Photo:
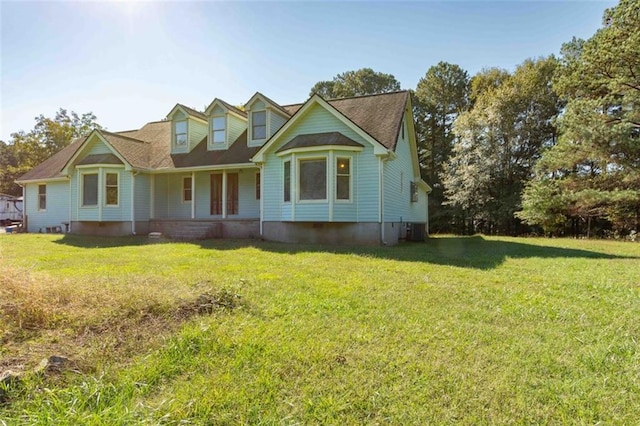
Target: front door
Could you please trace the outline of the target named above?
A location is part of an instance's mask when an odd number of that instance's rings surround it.
[[[223,215],[223,173],[211,174],[211,180],[210,215]],[[226,216],[231,215],[237,215],[238,213],[239,173],[227,173],[226,204]]]

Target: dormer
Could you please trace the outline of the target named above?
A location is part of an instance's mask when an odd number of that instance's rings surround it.
[[[208,116],[208,150],[216,150],[227,149],[247,128],[247,113],[221,100],[216,98],[209,106],[204,113]]]
[[[248,116],[248,131],[247,144],[251,147],[257,147],[261,146],[274,134],[279,130],[290,117],[286,110],[262,94],[258,92],[246,103],[246,109]]]
[[[167,116],[167,120],[171,121],[171,154],[188,153],[208,135],[208,120],[205,114],[180,104],[176,105]]]

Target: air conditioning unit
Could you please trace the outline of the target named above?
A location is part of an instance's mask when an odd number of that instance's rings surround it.
[[[409,241],[420,242],[425,241],[425,223],[411,223],[409,230]]]

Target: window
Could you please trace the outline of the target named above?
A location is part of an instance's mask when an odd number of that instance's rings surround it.
[[[327,180],[326,169],[326,158],[320,159],[299,160],[299,170],[300,174],[299,181],[299,188],[300,200],[326,200],[327,196],[327,189],[326,184]]]
[[[257,172],[256,175],[256,183],[255,185],[256,191],[255,195],[257,201],[258,200],[260,199],[261,188],[261,184],[260,179],[261,181],[261,176],[260,172]]]
[[[336,200],[350,200],[350,158],[343,158],[337,157],[336,178]]]
[[[285,163],[284,161],[284,183],[283,187],[284,201],[287,202],[291,202],[290,191],[291,184],[290,186],[291,174],[290,161],[286,161]]]
[[[411,202],[418,202],[418,186],[416,182],[411,182]]]
[[[213,143],[225,143],[226,139],[226,121],[225,117],[215,117],[212,121],[212,133]]]
[[[185,146],[187,143],[187,121],[179,121],[175,123],[175,146]]]
[[[252,139],[256,140],[257,139],[266,139],[266,111],[252,112]]]
[[[118,173],[106,173],[106,179],[105,192],[106,196],[105,203],[108,206],[118,206]]]
[[[82,192],[83,196],[82,201],[82,206],[97,206],[98,202],[98,174],[84,174],[83,176],[82,187],[83,185]]]
[[[183,202],[188,202],[192,201],[192,178],[190,177],[184,177],[183,180],[183,186],[182,190],[183,194]]]
[[[38,209],[41,210],[46,210],[46,185],[42,184],[44,185],[38,185]]]

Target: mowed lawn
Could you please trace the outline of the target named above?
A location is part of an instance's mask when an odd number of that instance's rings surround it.
[[[9,424],[401,424],[640,424],[640,244],[627,242],[476,237],[435,237],[424,243],[406,243],[395,247],[357,248],[284,245],[256,241],[150,242],[145,238],[88,238],[42,235],[1,235],[0,240],[0,368],[33,367],[44,355],[64,355],[73,361],[75,367],[59,375],[29,378],[8,389],[9,401],[0,407],[0,419]],[[232,296],[237,307],[193,315],[188,307],[202,294]]]

